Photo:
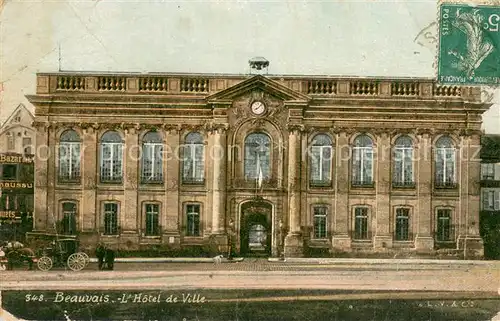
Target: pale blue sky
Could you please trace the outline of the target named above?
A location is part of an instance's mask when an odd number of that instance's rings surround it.
[[[35,93],[35,72],[58,71],[58,46],[60,42],[62,56],[61,65],[63,70],[102,71],[193,72],[248,73],[248,59],[255,56],[265,56],[270,62],[269,74],[284,74],[387,76],[411,76],[434,77],[434,51],[431,43],[423,46],[414,40],[420,31],[436,20],[436,2],[427,0],[387,1],[123,1],[110,0],[65,1],[23,1],[7,0],[1,15],[1,78],[4,88],[0,105],[0,122],[20,103],[30,104],[22,96]],[[485,114],[486,131],[500,133],[500,110],[497,106]]]

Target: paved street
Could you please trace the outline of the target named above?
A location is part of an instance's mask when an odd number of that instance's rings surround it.
[[[235,288],[246,289],[270,288],[279,289],[350,289],[395,290],[462,291],[498,293],[500,285],[500,270],[497,262],[481,265],[427,265],[411,264],[399,265],[346,265],[270,262],[264,260],[248,259],[242,262],[217,264],[209,263],[117,263],[114,271],[97,271],[97,264],[91,263],[84,271],[76,272],[59,269],[54,269],[48,272],[19,270],[0,272],[0,288],[5,289],[39,289],[58,288],[77,289],[100,288],[116,289],[120,288],[135,289],[141,288],[158,289],[200,288],[221,289]]]
[[[270,262],[260,259],[246,259],[242,262],[214,264],[210,263],[117,263],[114,271],[98,271],[95,262],[79,273],[56,268],[48,272],[19,270],[0,272],[0,288],[2,292],[4,308],[21,317],[39,316],[42,310],[47,319],[62,319],[64,310],[82,320],[108,319],[167,320],[301,320],[477,320],[493,320],[500,309],[500,265],[496,262],[479,262],[472,264],[461,262],[417,264],[376,264],[372,262],[351,264],[320,264],[316,262]],[[88,296],[99,298],[109,296],[110,301],[96,303],[74,304],[61,298],[84,297]],[[202,304],[184,304],[182,300],[188,297],[204,297],[207,301]],[[150,297],[152,301],[134,303],[133,297]],[[179,299],[179,303],[171,304],[167,299],[173,296]],[[123,294],[128,298],[127,304],[123,304]]]

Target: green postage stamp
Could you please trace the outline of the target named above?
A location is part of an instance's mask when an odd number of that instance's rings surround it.
[[[474,6],[466,4],[446,4],[440,5],[438,63],[438,82],[448,84],[491,85],[500,85],[500,6]]]

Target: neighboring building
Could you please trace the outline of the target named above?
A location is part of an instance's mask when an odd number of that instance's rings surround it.
[[[34,119],[33,114],[21,103],[0,127],[0,240],[24,240],[25,233],[32,230],[32,219],[34,208],[33,200],[34,198],[34,164],[35,130],[32,126]]]
[[[0,153],[34,154],[35,138],[36,133],[32,125],[34,118],[33,114],[22,104],[19,104],[18,106],[8,118],[0,127]]]
[[[485,258],[500,259],[500,135],[486,135],[481,138],[481,179],[481,197],[482,197],[480,217],[481,229],[481,234],[484,240],[485,254]]]
[[[37,94],[26,96],[36,106],[37,147],[49,146],[37,154],[35,188],[35,231],[51,231],[60,221],[68,233],[77,233],[82,243],[92,246],[98,241],[129,249],[145,246],[181,247],[217,244],[224,247],[229,241],[240,255],[262,254],[296,256],[324,251],[339,252],[391,253],[412,252],[438,255],[440,250],[483,256],[483,246],[479,231],[480,189],[480,161],[476,156],[480,144],[482,113],[491,106],[481,102],[479,88],[436,85],[431,79],[408,79],[200,74],[92,74],[75,72],[37,74]]]

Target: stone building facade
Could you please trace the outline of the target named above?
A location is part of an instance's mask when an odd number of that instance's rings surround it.
[[[500,135],[484,135],[481,139],[481,178],[480,182],[481,194],[480,230],[484,243],[484,252],[485,258],[492,259],[500,259],[500,250],[498,246],[500,242]]]
[[[32,126],[34,119],[33,115],[23,104],[19,104],[18,106],[0,127],[0,153],[31,154],[32,154],[35,146],[35,136],[36,132]]]
[[[215,244],[222,248],[229,244],[240,255],[297,256],[344,252],[385,253],[414,252],[436,254],[442,249],[482,256],[483,248],[479,232],[480,196],[479,192],[480,164],[477,154],[480,144],[481,114],[490,106],[481,102],[479,90],[475,88],[436,85],[431,79],[392,79],[251,75],[189,74],[125,74],[43,73],[37,75],[37,94],[26,96],[36,107],[37,145],[34,230],[49,231],[59,222],[65,233],[77,233],[84,244],[95,244],[97,240],[129,248],[159,246],[174,248]]]

